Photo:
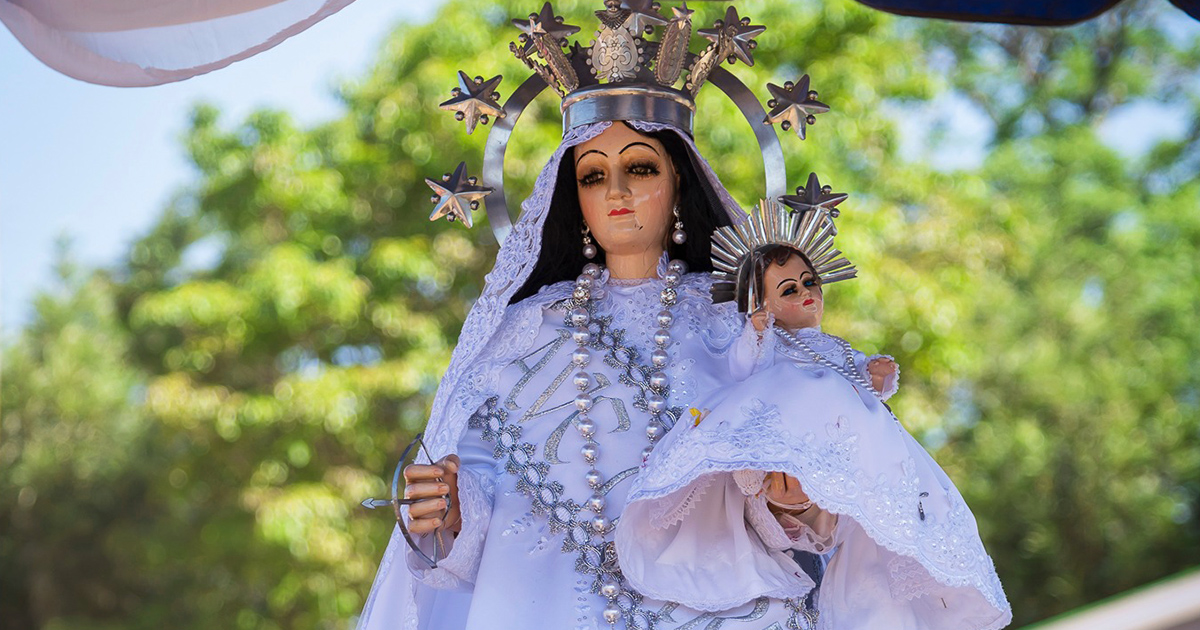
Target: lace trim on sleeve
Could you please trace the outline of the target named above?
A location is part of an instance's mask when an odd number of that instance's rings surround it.
[[[756,470],[739,470],[732,473],[735,482],[743,494],[747,496],[753,496],[758,494],[762,489],[766,474],[764,471]]]
[[[774,550],[783,550],[792,548],[794,544],[767,506],[764,496],[760,495],[747,497],[746,504],[746,517],[751,526],[768,548]]]
[[[710,475],[699,478],[686,491],[680,501],[672,505],[664,500],[658,500],[653,504],[650,516],[650,523],[659,529],[670,527],[682,521],[693,509],[700,498],[705,495],[712,485],[714,477]]]
[[[418,580],[434,588],[447,589],[457,588],[466,583],[473,584],[478,571],[491,514],[492,498],[494,490],[489,483],[467,469],[461,469],[458,478],[460,509],[462,514],[463,526],[457,537],[445,536],[450,551],[435,569],[431,569],[409,549],[404,550],[410,571]],[[423,549],[432,548],[433,534],[426,534],[418,538],[418,543]]]

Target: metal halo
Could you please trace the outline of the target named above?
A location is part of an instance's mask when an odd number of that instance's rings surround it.
[[[510,232],[515,218],[509,212],[504,190],[504,163],[508,141],[523,110],[548,86],[539,75],[535,74],[524,81],[504,104],[505,116],[494,122],[486,141],[481,179],[494,189],[484,198],[489,224],[500,245]],[[774,199],[787,193],[786,170],[781,144],[773,127],[762,124],[767,112],[750,89],[732,73],[720,66],[708,76],[708,82],[718,87],[738,108],[752,128],[763,156],[766,199]]]

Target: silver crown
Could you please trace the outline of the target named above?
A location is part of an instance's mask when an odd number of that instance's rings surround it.
[[[829,186],[822,186],[815,173],[809,175],[807,186],[797,188],[796,195],[783,196],[774,200],[763,199],[750,213],[746,221],[736,225],[718,228],[712,235],[712,259],[716,281],[712,289],[714,302],[735,300],[739,288],[738,283],[750,278],[742,269],[753,262],[755,253],[769,245],[783,245],[799,251],[810,262],[821,281],[826,284],[850,279],[857,276],[857,268],[833,245],[837,230],[833,220],[841,214],[836,208],[848,195],[832,192]]]
[[[770,83],[769,114],[748,87],[721,66],[722,62],[754,64],[755,38],[765,30],[730,6],[712,28],[697,30],[710,43],[698,55],[690,52],[693,13],[684,2],[667,17],[660,12],[661,4],[651,0],[604,0],[604,10],[594,12],[600,23],[588,48],[567,40],[582,30],[556,15],[550,2],[526,18],[511,20],[522,33],[508,48],[536,74],[520,85],[502,107],[497,88],[503,77],[484,78],[459,71],[459,84],[441,107],[453,111],[471,134],[479,125],[495,121],[489,136],[481,179],[491,186],[477,186],[470,191],[485,190],[489,223],[501,242],[512,226],[503,189],[503,163],[509,137],[521,113],[540,92],[550,86],[561,96],[564,131],[595,122],[622,120],[666,123],[692,134],[696,95],[706,82],[715,85],[734,101],[753,127],[763,155],[767,198],[781,197],[787,185],[784,159],[777,135],[769,127],[776,123],[804,139],[806,126],[815,123],[815,115],[829,110],[809,88],[808,75],[781,87]],[[470,223],[453,212],[446,215]],[[439,196],[454,193],[443,188]]]

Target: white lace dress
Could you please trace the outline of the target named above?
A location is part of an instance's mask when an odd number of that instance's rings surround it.
[[[815,505],[838,516],[831,543],[832,553],[817,597],[818,629],[874,629],[991,630],[1007,626],[1012,615],[992,563],[981,542],[973,515],[948,477],[875,395],[838,373],[831,364],[865,377],[868,358],[835,338],[810,328],[796,334],[820,359],[766,334],[766,345],[757,347],[757,336],[749,327],[731,353],[733,374],[745,380],[706,392],[694,404],[706,412],[697,423],[685,417],[663,440],[632,484],[616,544],[628,582],[643,592],[700,606],[723,595],[729,602],[769,591],[772,584],[769,557],[752,544],[740,515],[713,510],[711,503],[680,515],[680,504],[699,493],[711,494],[714,487],[730,498],[760,490],[764,471],[782,471],[798,478]],[[701,540],[722,540],[725,547],[745,549],[743,554],[679,554]],[[708,576],[698,591],[694,576]],[[885,395],[895,392],[895,381],[886,384]]]
[[[407,566],[416,578],[419,627],[436,629],[609,628],[601,614],[608,602],[599,593],[600,573],[614,569],[612,537],[591,536],[584,525],[591,513],[581,507],[591,493],[583,477],[590,467],[579,454],[583,441],[571,424],[575,416],[571,355],[575,345],[563,323],[571,283],[559,283],[508,309],[500,330],[466,378],[480,401],[457,451],[463,463],[459,478],[463,526],[446,559],[432,570],[409,552]],[[648,364],[661,281],[651,280],[636,285],[602,284],[593,321],[602,327],[588,369],[594,377],[592,418],[601,452],[596,465],[605,478],[606,514],[622,530],[621,514],[627,491],[642,466],[648,416],[637,381],[646,377],[637,366]],[[711,492],[709,500],[744,523],[737,545],[750,544],[769,560],[773,597],[764,593],[718,608],[695,608],[634,591],[626,582],[617,603],[623,614],[617,628],[784,630],[809,627],[801,601],[813,584],[790,559],[769,548],[763,539],[788,541],[781,528],[769,515],[762,499],[737,492],[729,496]],[[707,275],[686,275],[674,313],[668,374],[672,384],[668,404],[679,415],[702,393],[729,379],[726,353],[736,336],[736,318],[727,308],[712,306]],[[728,540],[705,540],[703,550],[680,550],[684,553],[743,553]]]

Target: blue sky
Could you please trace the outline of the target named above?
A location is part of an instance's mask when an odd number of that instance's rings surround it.
[[[65,77],[44,66],[23,49],[6,29],[0,28],[0,325],[7,337],[30,319],[32,297],[51,282],[54,245],[60,235],[71,237],[76,258],[85,265],[100,266],[115,263],[131,241],[148,228],[174,192],[194,178],[180,143],[192,104],[204,100],[220,106],[226,121],[240,120],[257,107],[286,108],[300,124],[319,122],[341,114],[331,89],[339,77],[354,77],[367,69],[386,33],[401,21],[428,20],[441,1],[405,4],[381,0],[358,0],[344,10],[269,51],[216,72],[179,83],[151,88],[126,89],[96,86]],[[975,167],[983,156],[983,144],[990,132],[989,122],[965,100],[949,96],[905,114],[905,153],[947,169]],[[1184,133],[1187,122],[1179,114],[1148,103],[1119,108],[1100,128],[1109,144],[1136,158],[1156,140]],[[1162,25],[1176,37],[1187,38],[1200,34],[1200,24],[1176,10],[1169,10]],[[948,120],[948,152],[926,154],[922,140],[935,120]]]
[[[216,72],[173,84],[149,88],[115,88],[91,85],[63,76],[36,61],[5,28],[0,28],[0,322],[6,337],[31,318],[31,298],[51,281],[55,241],[62,235],[70,236],[77,260],[88,265],[108,265],[118,260],[128,244],[149,227],[174,192],[194,177],[181,143],[191,105],[202,100],[218,104],[226,121],[237,121],[258,107],[268,106],[286,109],[302,124],[329,119],[341,113],[331,88],[339,77],[354,77],[368,67],[384,37],[398,22],[427,19],[441,2],[400,3],[387,0],[358,0],[345,9],[269,51]]]

